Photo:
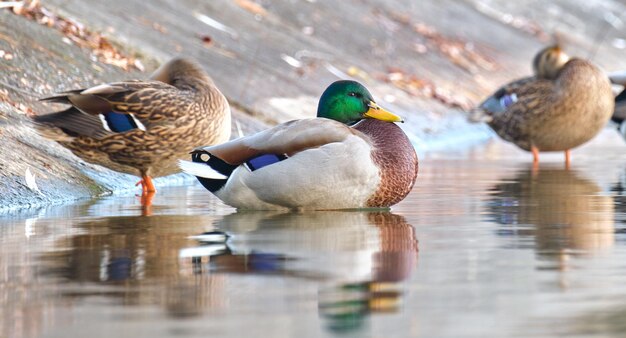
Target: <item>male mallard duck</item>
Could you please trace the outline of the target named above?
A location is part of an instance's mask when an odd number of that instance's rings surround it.
[[[99,164],[117,171],[140,176],[144,195],[156,191],[151,178],[168,175],[180,171],[177,164],[178,159],[188,156],[189,149],[198,142],[214,144],[226,141],[230,138],[231,126],[231,115],[228,102],[209,77],[196,62],[178,57],[158,68],[148,81],[135,80],[111,83],[62,93],[42,100],[72,105],[67,110],[35,117],[35,121],[43,125],[50,125],[57,128],[41,128],[45,135],[55,140],[88,162]]]
[[[623,138],[626,140],[626,71],[609,74],[609,77],[612,83],[620,85],[625,87],[615,98],[615,107],[614,112],[612,116],[612,121],[618,124],[618,129]]]
[[[615,107],[614,112],[611,118],[614,122],[618,124],[618,129],[623,138],[626,139],[626,88],[615,98]]]
[[[487,122],[499,136],[523,149],[533,153],[534,165],[538,164],[540,151],[565,151],[567,167],[570,161],[570,150],[590,140],[604,127],[613,112],[614,100],[608,77],[598,68],[588,61],[576,58],[569,58],[557,45],[541,50],[534,59],[533,65],[535,76],[524,78],[505,85],[484,101],[474,113],[478,113],[480,119]]]
[[[225,203],[237,208],[250,209],[275,209],[279,208],[302,209],[385,208],[401,201],[411,190],[416,179],[418,170],[418,161],[415,151],[408,138],[398,126],[391,122],[402,121],[399,117],[380,108],[365,87],[355,81],[337,81],[326,89],[320,99],[316,118],[291,121],[258,133],[219,145],[199,148],[194,151],[192,157],[195,163],[181,160],[181,166],[184,171],[197,176],[201,183]]]

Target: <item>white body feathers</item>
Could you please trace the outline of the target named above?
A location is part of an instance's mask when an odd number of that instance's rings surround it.
[[[341,142],[331,142],[316,148],[307,149],[297,153],[287,159],[253,171],[242,165],[235,169],[223,187],[215,192],[216,196],[226,203],[234,207],[246,209],[340,209],[365,207],[367,201],[374,193],[380,182],[380,173],[371,156],[371,145],[362,137],[355,135],[349,135]],[[217,178],[221,175],[205,164],[182,161],[180,169],[192,175],[209,178]]]

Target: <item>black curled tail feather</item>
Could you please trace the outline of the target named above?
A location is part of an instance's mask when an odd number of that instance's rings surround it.
[[[209,166],[216,171],[225,176],[230,177],[231,173],[239,166],[232,165],[213,155],[203,150],[202,150],[192,152],[192,161],[198,163],[204,163]],[[223,187],[227,183],[228,178],[224,179],[212,179],[201,177],[197,177],[198,181],[208,190],[213,193],[214,193]],[[203,160],[201,155],[208,155],[208,160]]]
[[[611,119],[615,122],[619,124],[620,124],[626,120],[626,89],[624,89],[615,99],[615,109],[614,114],[613,114]]]

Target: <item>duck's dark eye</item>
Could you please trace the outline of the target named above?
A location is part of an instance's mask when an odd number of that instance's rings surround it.
[[[354,92],[349,92],[348,95],[354,97],[358,95]]]

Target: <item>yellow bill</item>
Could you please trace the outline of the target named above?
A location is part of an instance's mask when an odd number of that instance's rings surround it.
[[[383,109],[374,102],[370,101],[368,105],[370,109],[363,115],[368,118],[372,118],[387,122],[404,122],[402,118],[390,112]]]

